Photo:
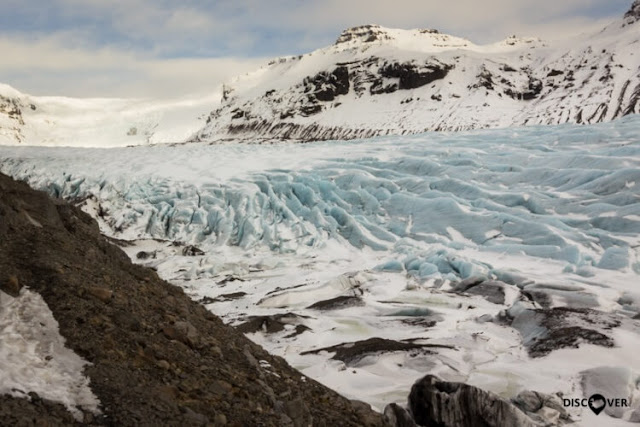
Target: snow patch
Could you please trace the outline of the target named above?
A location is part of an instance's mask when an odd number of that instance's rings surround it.
[[[12,396],[29,399],[28,393],[35,392],[42,398],[63,404],[78,420],[82,420],[80,409],[94,413],[99,413],[99,401],[90,389],[89,380],[82,372],[87,363],[65,345],[65,339],[59,334],[59,326],[48,306],[39,294],[23,288],[16,299],[0,291],[0,394],[8,394]]]

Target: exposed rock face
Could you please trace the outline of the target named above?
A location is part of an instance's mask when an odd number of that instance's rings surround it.
[[[343,31],[334,44],[346,43],[355,40],[368,43],[383,39],[388,39],[389,35],[378,25],[365,25],[361,26],[353,27]]]
[[[323,72],[316,75],[315,77],[305,81],[305,92],[310,89],[317,100],[325,102],[332,101],[338,96],[348,94],[350,85],[348,69],[344,66],[339,66],[330,73]]]
[[[494,394],[466,384],[443,381],[432,375],[427,375],[413,385],[409,398],[409,407],[415,421],[418,425],[427,426],[488,427],[514,426],[525,427],[535,427],[537,424],[514,405]]]
[[[7,132],[14,137],[16,141],[21,142],[24,138],[21,128],[25,124],[22,113],[24,106],[19,99],[0,95],[0,129],[4,128],[5,132]],[[31,105],[31,109],[35,109],[35,105]]]
[[[640,20],[640,0],[635,0],[630,9],[626,12],[624,16],[626,25],[627,24],[632,24]]]
[[[383,417],[364,405],[354,403],[310,379],[304,378],[281,358],[273,357],[185,295],[182,290],[163,281],[152,270],[132,264],[124,253],[101,236],[96,222],[80,210],[0,175],[0,283],[8,284],[0,292],[19,293],[21,285],[39,293],[52,311],[69,348],[91,363],[84,372],[101,404],[102,415],[85,414],[84,422],[93,425],[251,425],[278,426],[339,425],[385,425]],[[0,425],[74,425],[73,419],[62,405],[43,401],[36,396],[30,401],[0,395]]]
[[[391,63],[380,68],[380,75],[384,78],[398,79],[398,82],[392,86],[394,90],[391,91],[387,90],[386,93],[392,92],[397,89],[404,90],[415,89],[444,78],[453,66],[434,61],[431,63],[427,63],[421,66],[414,63]],[[381,81],[377,80],[371,87],[371,94],[385,93],[377,89],[381,86]]]

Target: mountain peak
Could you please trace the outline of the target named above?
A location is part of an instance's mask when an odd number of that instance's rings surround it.
[[[339,44],[349,42],[353,40],[358,40],[366,43],[384,39],[391,39],[391,36],[381,26],[373,24],[368,24],[349,28],[343,31],[337,39],[335,44]]]
[[[640,20],[640,0],[635,0],[631,6],[631,8],[626,12],[624,16],[625,20],[625,24],[632,24],[637,21]]]
[[[387,28],[374,24],[369,24],[348,28],[342,32],[335,43],[336,45],[356,40],[363,43],[369,43],[381,40],[392,40],[401,34],[440,34],[438,30],[434,29],[401,30],[396,30]]]

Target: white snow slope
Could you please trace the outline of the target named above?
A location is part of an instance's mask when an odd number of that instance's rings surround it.
[[[183,142],[205,123],[203,119],[212,108],[219,104],[219,93],[213,93],[205,96],[168,100],[126,99],[106,98],[88,99],[26,95],[7,85],[0,84],[0,145],[76,146],[93,147],[113,147],[162,143]]]
[[[433,130],[462,130],[539,124],[592,123],[607,121],[640,111],[640,14],[637,0],[626,16],[598,32],[551,44],[538,39],[512,37],[491,45],[477,45],[467,40],[429,30],[399,30],[370,25],[345,30],[335,44],[304,55],[277,59],[253,73],[239,77],[224,87],[222,105],[210,115],[205,126],[191,139],[200,141],[292,139],[305,141],[358,138],[394,134],[402,135]]]
[[[21,147],[0,147],[0,171],[60,197],[77,201],[97,218],[105,234],[138,242],[126,250],[135,259],[139,251],[162,276],[183,287],[228,322],[239,324],[251,316],[285,315],[283,331],[259,331],[249,336],[311,376],[349,396],[370,402],[379,409],[391,401],[403,402],[414,380],[428,373],[474,384],[511,398],[524,388],[582,398],[581,371],[611,367],[616,372],[629,372],[615,390],[624,390],[632,406],[614,414],[631,419],[640,404],[636,380],[640,371],[640,321],[632,319],[640,313],[640,116],[633,115],[607,124],[544,126],[452,133],[444,132],[353,141],[263,145],[188,145],[100,149]],[[306,355],[302,352],[375,337],[435,346],[428,349],[365,354],[354,360],[332,360],[335,350]],[[560,307],[551,320],[593,331],[567,346],[532,357],[526,350],[551,332],[544,316]],[[461,280],[490,280],[503,299],[461,290]],[[572,416],[588,425],[612,421],[609,413],[596,417],[585,408],[571,408]],[[352,297],[346,305],[327,309],[309,308],[312,304],[339,296]],[[187,257],[169,240],[197,245],[205,253]]]

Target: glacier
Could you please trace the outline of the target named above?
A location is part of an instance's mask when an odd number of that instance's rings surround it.
[[[326,141],[307,144],[236,145],[182,144],[103,149],[91,148],[0,147],[0,171],[60,198],[73,201],[97,219],[104,234],[133,244],[122,248],[135,260],[153,267],[165,278],[181,286],[226,321],[237,325],[257,316],[283,321],[282,331],[252,330],[252,339],[286,358],[303,373],[380,409],[386,403],[405,399],[412,382],[427,371],[449,380],[466,381],[508,397],[525,388],[570,395],[580,383],[580,371],[606,366],[621,366],[640,372],[640,363],[633,355],[638,346],[640,299],[640,116],[629,116],[614,122],[583,126],[572,124],[383,137],[350,141]],[[545,326],[522,321],[530,314],[558,308],[597,311],[610,329],[611,349],[587,341],[532,357],[526,337],[545,336]],[[352,363],[332,359],[330,352],[301,353],[373,337],[438,344],[437,353],[393,352],[369,355]],[[342,297],[359,302],[324,311],[310,307],[315,303]],[[473,291],[475,283],[485,284],[482,293]],[[188,244],[204,252],[187,253]],[[512,315],[513,325],[498,321]],[[583,327],[591,317],[578,321]]]

